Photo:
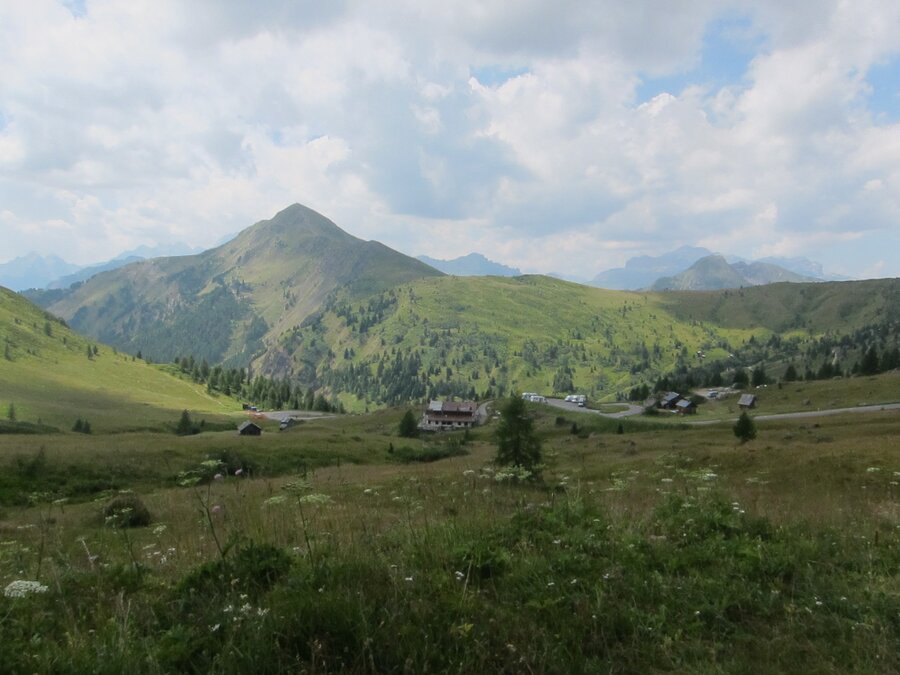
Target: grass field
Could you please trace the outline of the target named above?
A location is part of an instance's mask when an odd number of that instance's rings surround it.
[[[897,452],[900,412],[759,422],[757,439],[738,444],[728,422],[699,427],[640,417],[620,421],[533,406],[545,463],[542,482],[515,482],[491,462],[495,451],[490,426],[463,436],[404,439],[395,434],[404,409],[310,421],[280,434],[269,426],[260,439],[219,431],[185,438],[149,433],[0,437],[1,493],[32,496],[0,505],[0,588],[18,580],[35,581],[47,588],[0,599],[0,658],[10,672],[536,672],[883,673],[900,671],[900,457]],[[124,529],[102,515],[102,507],[123,490],[134,490],[150,512],[149,526]],[[841,396],[837,381],[794,393],[856,403],[861,391],[889,391],[895,381],[885,375]],[[59,475],[88,482],[105,472],[116,484],[66,495]],[[447,456],[431,463],[409,459]]]

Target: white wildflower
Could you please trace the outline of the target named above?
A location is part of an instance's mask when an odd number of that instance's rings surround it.
[[[9,583],[4,590],[4,596],[10,598],[20,598],[32,594],[47,592],[48,587],[37,581],[23,580],[16,580]]]

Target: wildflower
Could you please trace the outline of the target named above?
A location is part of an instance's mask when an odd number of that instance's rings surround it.
[[[234,471],[234,475],[237,476],[241,476],[243,473],[243,469],[241,468],[239,468]]]
[[[407,577],[406,577],[403,579],[407,582],[411,582],[415,579],[411,576]]]
[[[223,480],[223,476],[221,473],[217,473],[213,476],[214,480],[219,481]]]
[[[16,580],[9,583],[4,590],[4,596],[10,598],[18,598],[25,597],[30,594],[45,593],[49,588],[37,581],[23,580]]]
[[[219,630],[220,626],[220,624],[218,623],[213,625],[212,625],[209,627],[211,632],[215,632]]]
[[[154,527],[152,531],[155,536],[158,536],[162,534],[162,533],[166,531],[167,527],[165,524],[160,524],[155,527]]]
[[[212,506],[210,510],[213,514],[217,514],[222,511],[222,507],[217,504]]]
[[[257,608],[257,615],[261,617],[262,617],[266,616],[269,612],[269,608]]]
[[[317,493],[311,493],[298,498],[298,502],[306,504],[326,504],[332,502],[328,495]]]

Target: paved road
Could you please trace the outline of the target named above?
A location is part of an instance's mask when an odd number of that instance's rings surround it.
[[[644,409],[642,406],[627,403],[615,404],[618,405],[626,405],[628,409],[614,413],[606,413],[593,409],[585,407],[580,407],[574,403],[567,402],[563,399],[547,398],[546,400],[547,404],[557,408],[571,412],[584,413],[591,413],[614,419],[637,415],[643,413]]]
[[[301,420],[321,419],[335,416],[330,413],[325,413],[312,411],[298,410],[282,410],[280,411],[270,411],[255,413],[251,413],[251,415],[259,415],[272,420],[281,422],[289,418]]]
[[[758,421],[811,418],[829,416],[850,413],[868,413],[900,409],[900,403],[887,403],[889,404],[872,405],[798,412],[761,415],[753,415],[753,419]],[[732,422],[738,418],[731,418],[729,419],[695,421],[689,422],[689,424],[700,425],[705,425],[728,422]]]

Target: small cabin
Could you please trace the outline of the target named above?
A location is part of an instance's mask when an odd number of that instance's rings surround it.
[[[757,403],[757,399],[756,395],[750,394],[744,394],[740,396],[738,402],[738,406],[744,410],[751,409],[755,408]]]
[[[262,432],[262,427],[251,421],[244,421],[238,428],[239,435],[244,436],[261,436]]]
[[[692,401],[688,399],[681,399],[676,403],[675,407],[675,411],[680,414],[696,414],[697,410],[696,404]]]
[[[659,407],[664,409],[675,410],[678,402],[682,400],[682,396],[676,392],[669,391],[659,400]]]

